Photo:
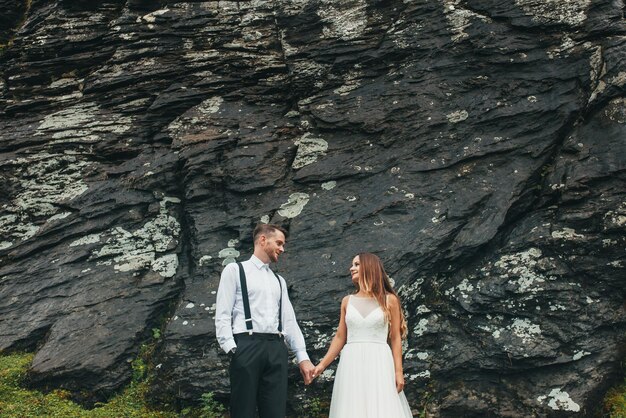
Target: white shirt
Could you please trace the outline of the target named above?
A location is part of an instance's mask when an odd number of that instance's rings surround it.
[[[246,279],[253,331],[260,333],[278,333],[278,319],[280,295],[280,287],[278,281],[269,266],[253,255],[250,260],[242,262]],[[223,350],[228,353],[232,348],[236,347],[233,334],[248,332],[245,323],[245,316],[239,276],[239,266],[235,263],[229,263],[222,272],[217,294],[215,322],[217,340]],[[279,275],[282,285],[282,326],[285,339],[291,350],[295,352],[298,363],[309,359],[303,335],[297,323],[294,310],[288,296],[286,281]]]

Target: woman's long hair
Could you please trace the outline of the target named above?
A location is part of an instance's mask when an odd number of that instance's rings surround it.
[[[379,257],[371,253],[358,253],[360,266],[358,282],[356,284],[357,292],[361,290],[371,297],[375,298],[383,311],[386,320],[389,324],[391,316],[389,308],[387,304],[387,294],[395,295],[400,300],[397,294],[393,288],[385,271],[382,263]],[[402,338],[405,339],[407,335],[407,325],[404,313],[400,305],[400,312],[401,324],[400,328]]]

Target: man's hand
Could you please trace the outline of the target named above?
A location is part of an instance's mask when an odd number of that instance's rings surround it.
[[[311,361],[309,360],[305,360],[299,363],[299,365],[300,371],[304,381],[305,385],[308,385],[312,382],[313,378],[313,372],[315,368]]]

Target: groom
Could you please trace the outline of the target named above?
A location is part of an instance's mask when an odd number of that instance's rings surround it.
[[[215,322],[217,339],[221,347],[230,356],[231,418],[253,418],[258,407],[259,418],[284,418],[286,413],[288,355],[285,341],[295,353],[305,384],[311,383],[314,367],[308,356],[303,335],[296,321],[294,310],[289,299],[285,280],[269,268],[269,262],[276,262],[284,249],[287,232],[280,226],[269,224],[260,224],[253,231],[254,253],[248,261],[228,264],[222,272],[217,295]]]

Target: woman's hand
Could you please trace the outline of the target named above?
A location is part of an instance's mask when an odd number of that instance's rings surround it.
[[[316,365],[313,371],[312,376],[313,379],[317,378],[325,369],[319,364],[317,365]]]
[[[396,372],[395,376],[396,386],[397,392],[399,393],[403,390],[404,386],[404,377],[403,372]]]

